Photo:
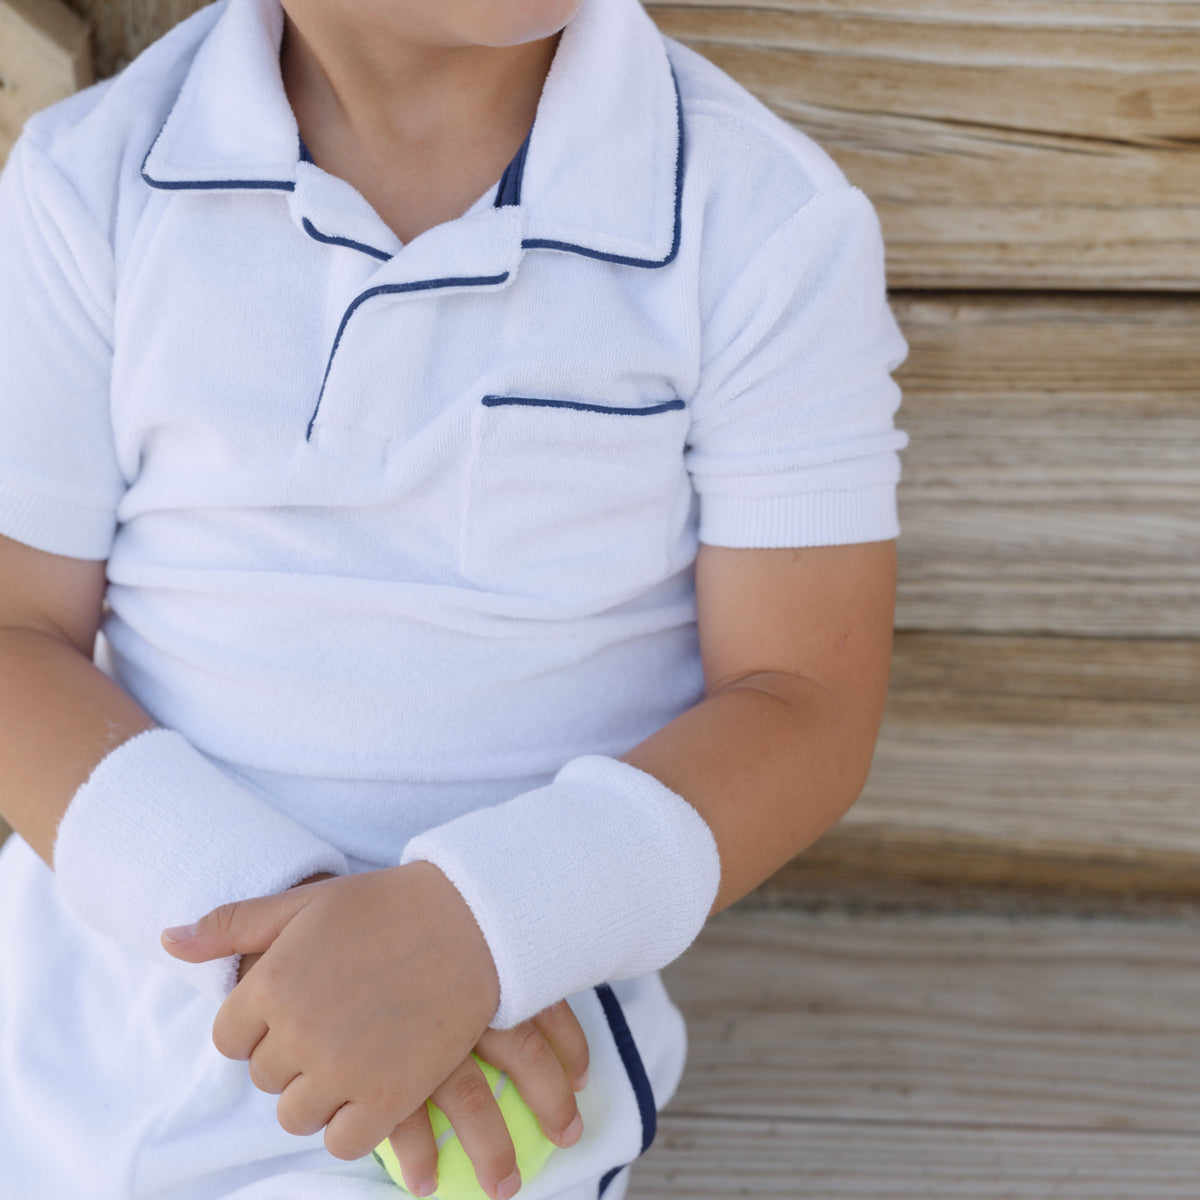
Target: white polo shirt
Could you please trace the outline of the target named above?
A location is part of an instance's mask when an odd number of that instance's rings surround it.
[[[30,120],[0,187],[0,533],[53,553],[108,561],[110,611],[104,624],[109,669],[148,711],[290,818],[361,865],[393,863],[415,832],[538,785],[581,754],[620,755],[702,697],[692,570],[698,544],[785,548],[894,538],[898,391],[889,375],[906,349],[886,304],[882,243],[872,207],[816,145],[781,122],[714,66],[659,34],[636,0],[588,0],[563,34],[525,151],[469,212],[402,245],[357,191],[306,161],[278,68],[282,15],[276,0],[222,0],[181,25],[122,73]]]

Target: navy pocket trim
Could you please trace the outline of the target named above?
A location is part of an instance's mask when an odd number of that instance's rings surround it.
[[[645,1068],[621,1006],[610,985],[602,983],[594,988],[602,1007],[615,1043],[637,1099],[642,1128],[642,1143],[639,1156],[647,1151],[655,1138],[657,1129],[657,1111],[652,1089]],[[622,1164],[605,1174],[599,1184],[598,1197],[602,1197],[616,1176],[630,1164]]]
[[[555,399],[512,396],[486,395],[482,398],[483,405],[488,407],[511,406],[521,406],[559,408],[619,415],[642,416],[658,414],[663,412],[682,409],[686,407],[682,400],[676,399],[645,407],[622,407]]]

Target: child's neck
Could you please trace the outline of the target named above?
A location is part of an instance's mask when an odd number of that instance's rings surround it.
[[[475,46],[442,48],[414,45],[378,45],[366,37],[354,38],[347,31],[300,27],[288,17],[281,56],[284,85],[304,139],[317,165],[355,185],[404,243],[426,229],[457,216],[497,180],[529,131],[558,37],[502,48]]]

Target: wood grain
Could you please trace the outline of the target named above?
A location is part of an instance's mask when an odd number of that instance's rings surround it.
[[[1196,252],[1200,245],[1200,24],[1195,3],[1123,3],[1106,0],[954,0],[657,0],[647,6],[661,28],[714,61],[786,119],[818,140],[877,204],[884,225],[892,285],[903,288],[972,288],[1193,289],[1197,283]]]
[[[105,78],[117,72],[149,45],[184,18],[204,7],[208,0],[66,0],[72,8],[91,22],[93,32],[95,69],[98,78]]]
[[[1200,946],[1195,922],[892,916],[772,912],[738,906],[711,921],[694,946],[663,974],[689,1025],[690,1059],[681,1087],[662,1117],[660,1138],[635,1170],[628,1198],[749,1196],[787,1198],[1071,1197],[1104,1200],[1192,1196],[1200,1163]]]
[[[910,435],[900,492],[901,527],[898,626],[905,628],[1118,636],[1200,637],[1200,299],[1193,297],[944,294],[896,296],[894,306],[912,350],[898,377],[905,395],[897,421]]]
[[[0,0],[0,161],[1,165],[29,116],[91,82],[92,72],[87,25],[58,0]]]
[[[892,684],[871,776],[862,797],[838,827],[768,882],[763,895],[797,902],[833,894],[845,900],[977,902],[966,894],[988,888],[1021,900],[1102,902],[1105,907],[1135,903],[1200,902],[1200,641],[984,636],[908,632],[896,638]]]
[[[728,1200],[732,1197],[752,1197],[756,1200],[1087,1200],[1194,1200],[1200,1165],[1200,1142],[1184,1136],[1100,1134],[1058,1130],[1045,1133],[971,1128],[937,1129],[852,1123],[746,1121],[666,1117],[658,1140],[634,1171],[626,1200]]]
[[[1197,922],[853,914],[765,911],[746,905],[712,920],[696,945],[664,973],[669,990],[686,1015],[694,1042],[687,1073],[670,1110],[677,1116],[886,1122],[1185,1133],[1200,1136],[1200,942]]]

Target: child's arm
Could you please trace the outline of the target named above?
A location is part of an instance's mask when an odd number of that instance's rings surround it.
[[[707,698],[626,754],[623,760],[651,774],[690,801],[712,830],[720,851],[721,877],[713,912],[720,911],[750,891],[835,825],[857,798],[866,782],[881,721],[889,674],[896,579],[895,542],[799,549],[735,549],[702,545],[697,560],[698,621]]]
[[[629,753],[627,761],[688,798],[711,828],[719,850],[722,880],[712,911],[730,904],[831,827],[858,795],[869,767],[887,685],[895,578],[894,543],[800,550],[701,549],[697,581],[701,643],[709,689],[707,697]],[[275,897],[249,901],[211,913],[172,952],[190,962],[238,951],[268,953],[220,1012],[213,1037],[230,1057],[250,1059],[255,1077],[279,1084],[281,1124],[295,1133],[326,1129],[326,1145],[338,1158],[366,1155],[460,1064],[495,1012],[498,979],[488,947],[460,894],[432,864],[420,861]],[[501,866],[520,877],[535,871],[535,863],[497,848]],[[544,924],[543,913],[530,911],[515,933]],[[639,920],[657,923],[667,914],[642,912]],[[596,860],[605,867],[605,846],[596,845]]]
[[[43,553],[0,536],[0,713],[0,761],[3,777],[0,813],[50,867],[57,830],[74,794],[106,755],[128,740],[154,726],[154,722],[127,693],[92,664],[92,651],[101,618],[106,564]]]
[[[307,878],[326,865],[346,869],[341,855],[234,783],[176,735],[158,729],[150,715],[91,661],[106,589],[105,562],[50,554],[0,536],[0,800],[0,814],[58,875],[66,901],[90,924],[171,966],[156,938],[164,919],[178,911],[191,912],[244,889],[264,894]],[[141,738],[167,739],[179,773],[145,786],[138,773],[139,760],[158,752]],[[234,983],[235,963],[180,974],[223,999]],[[246,850],[246,845],[264,840],[268,847]],[[142,852],[148,844],[161,852],[153,857]],[[188,800],[164,794],[172,787]]]

